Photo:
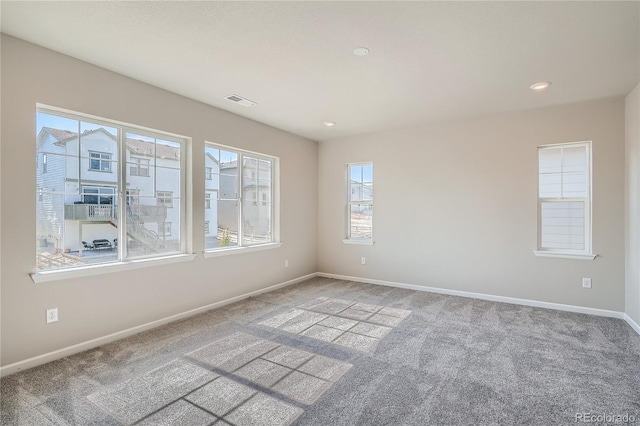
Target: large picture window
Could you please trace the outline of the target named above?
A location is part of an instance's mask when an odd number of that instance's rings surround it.
[[[582,255],[593,259],[591,243],[591,142],[580,142],[542,146],[538,148],[539,174],[538,197],[538,216],[539,220],[538,247],[537,254]]]
[[[79,115],[38,108],[36,120],[36,141],[38,156],[46,160],[46,167],[36,168],[37,199],[36,204],[36,257],[37,271],[76,268],[88,265],[113,263],[131,259],[165,256],[169,254],[185,253],[184,154],[187,140],[161,133],[118,124],[100,119],[89,119]]]
[[[361,243],[368,244],[372,243],[373,217],[373,163],[372,162],[360,163],[348,164],[347,169],[347,238],[345,242]]]
[[[276,242],[274,230],[275,224],[274,193],[276,189],[274,184],[277,162],[277,158],[214,144],[206,143],[205,154],[205,220],[210,224],[205,236],[205,249],[210,250],[220,250],[230,247],[250,246]]]

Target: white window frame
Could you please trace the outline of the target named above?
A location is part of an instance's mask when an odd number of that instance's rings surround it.
[[[148,158],[139,157],[135,156],[131,156],[129,162],[130,160],[130,175],[133,176],[150,177],[150,166],[151,160]],[[147,173],[143,173],[144,170]]]
[[[173,191],[169,191],[157,190],[156,193],[157,206],[164,206],[168,208],[172,208],[174,207],[173,198]]]
[[[89,151],[89,171],[107,173],[112,173],[112,159],[113,157],[111,153],[102,152],[98,151]],[[92,162],[96,160],[99,161],[99,168],[92,168]],[[105,170],[102,167],[103,162],[106,162],[109,168]],[[96,153],[100,157],[93,157]]]
[[[348,244],[373,245],[374,241],[373,237],[374,233],[373,218],[373,213],[375,196],[372,192],[371,200],[364,202],[362,200],[354,201],[352,199],[352,195],[356,195],[352,192],[350,172],[352,166],[372,166],[372,180],[375,189],[375,170],[373,161],[365,161],[363,162],[356,162],[347,164],[345,176],[346,200],[345,212],[346,216],[346,228],[345,232],[347,236],[343,241],[343,243]],[[351,206],[354,204],[371,204],[372,214],[372,221],[371,238],[356,238],[351,235]]]
[[[592,248],[592,141],[582,141],[576,142],[542,145],[537,148],[537,159],[538,163],[537,172],[538,177],[537,194],[537,248],[534,252],[535,256],[566,258],[584,260],[593,260],[597,255],[593,253]],[[586,171],[587,197],[540,197],[540,152],[544,150],[563,150],[569,148],[576,148],[585,146],[587,155],[587,167]],[[543,203],[553,203],[555,202],[580,202],[584,203],[584,250],[559,249],[555,248],[542,248],[542,207]]]
[[[279,204],[280,200],[279,158],[277,157],[245,150],[239,148],[206,141],[204,146],[216,149],[237,153],[238,172],[236,177],[238,192],[235,198],[238,205],[238,227],[237,246],[218,247],[205,249],[204,254],[205,258],[236,254],[280,247],[280,208]],[[245,156],[259,160],[267,161],[271,162],[271,202],[270,217],[271,241],[259,244],[243,245],[243,205],[244,201],[243,176],[243,160]],[[216,222],[215,229],[219,226]]]
[[[190,151],[191,137],[141,127],[127,123],[103,118],[38,103],[36,109],[38,113],[49,114],[80,121],[87,121],[96,124],[117,129],[117,147],[118,157],[122,159],[115,171],[118,175],[116,192],[119,223],[118,241],[126,241],[126,202],[124,202],[127,182],[126,175],[126,136],[127,132],[179,143],[181,152],[180,159],[181,200],[180,207],[180,243],[179,250],[174,252],[165,252],[149,255],[128,257],[126,244],[117,244],[117,261],[68,267],[59,269],[37,270],[29,275],[35,283],[41,283],[57,281],[73,278],[93,276],[160,265],[170,264],[194,260],[197,255],[190,253],[192,244],[190,233],[192,226],[189,218],[192,210],[190,205],[191,201],[188,196],[190,187],[187,167],[186,154]]]

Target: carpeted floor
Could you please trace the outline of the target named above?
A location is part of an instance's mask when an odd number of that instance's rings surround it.
[[[229,425],[543,425],[576,424],[576,420],[591,420],[590,424],[621,424],[626,418],[640,424],[640,337],[622,320],[584,315],[322,278],[315,279],[249,299],[2,379],[1,384],[1,420],[3,425]]]

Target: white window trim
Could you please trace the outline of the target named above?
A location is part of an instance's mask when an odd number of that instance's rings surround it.
[[[545,251],[535,250],[534,252],[535,256],[542,257],[563,258],[581,260],[594,260],[597,256],[597,254],[587,254],[571,253],[567,251],[560,252],[558,251]]]
[[[350,198],[351,196],[351,189],[349,171],[351,166],[366,165],[371,165],[373,168],[373,161],[365,161],[359,162],[348,163],[347,166],[345,175],[346,197],[346,233],[347,237],[341,241],[346,244],[367,245],[374,245],[373,232],[374,228],[372,222],[372,227],[371,238],[352,238],[350,234],[351,225],[350,222],[351,218],[350,211],[350,207],[352,203]],[[372,195],[372,200],[369,202],[357,202],[363,204],[371,204],[373,210],[375,195]]]
[[[537,172],[538,179],[537,192],[537,250],[534,250],[534,255],[540,257],[563,258],[581,260],[594,260],[598,255],[593,253],[592,246],[592,207],[593,203],[592,192],[592,141],[580,141],[574,142],[542,145],[537,147],[537,159],[538,163]],[[540,188],[539,153],[540,149],[552,149],[572,147],[578,147],[583,146],[587,147],[588,163],[587,171],[588,193],[588,198],[540,198]],[[580,251],[564,249],[542,249],[541,244],[542,232],[541,219],[541,210],[542,202],[553,202],[555,201],[559,202],[570,201],[583,201],[587,204],[585,207],[585,250]]]
[[[179,254],[160,257],[135,259],[104,264],[90,265],[65,269],[48,270],[30,274],[32,280],[35,284],[100,275],[108,273],[125,271],[143,268],[177,263],[191,261],[196,258],[197,254]]]
[[[374,245],[374,243],[373,238],[369,239],[343,239],[342,242],[346,244],[363,245]]]
[[[208,249],[203,253],[205,258],[209,258],[230,255],[260,251],[279,248],[282,246],[282,242],[274,242],[265,244],[246,246],[238,246],[228,247],[217,249]]]
[[[214,257],[222,255],[241,253],[266,249],[277,248],[281,246],[280,237],[280,189],[279,157],[272,156],[212,142],[206,140],[204,145],[216,149],[228,151],[237,153],[238,174],[237,177],[238,193],[237,197],[238,207],[238,246],[233,246],[209,248],[204,251],[205,258]],[[271,223],[270,225],[272,237],[272,241],[265,243],[242,246],[242,241],[243,213],[242,204],[244,201],[244,196],[242,182],[243,175],[242,170],[243,158],[245,155],[260,160],[271,161],[271,188],[272,186]],[[219,189],[210,191],[218,192]],[[218,225],[216,222],[215,228],[216,230]],[[216,198],[219,199],[219,192]]]

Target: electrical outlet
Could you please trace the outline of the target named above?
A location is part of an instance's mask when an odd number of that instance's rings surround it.
[[[58,308],[54,308],[50,309],[46,309],[46,322],[49,323],[57,322],[58,320]]]
[[[582,281],[582,287],[585,288],[591,288],[592,286],[592,282],[591,278],[583,278]]]
[[[364,265],[366,264],[366,259],[365,257],[361,257],[361,264]]]
[[[288,268],[289,264],[288,258],[286,261],[285,259],[284,266],[286,268]]]

